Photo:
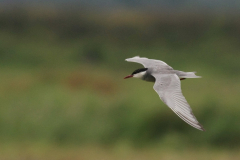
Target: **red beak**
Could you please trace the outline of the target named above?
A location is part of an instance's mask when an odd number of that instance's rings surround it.
[[[130,78],[134,76],[132,75],[127,75],[129,76],[124,77],[124,79]]]

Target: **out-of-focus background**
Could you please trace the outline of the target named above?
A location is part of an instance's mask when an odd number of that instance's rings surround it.
[[[240,156],[240,62],[240,2],[233,0],[207,1],[197,0],[193,1],[187,0],[182,1],[168,0],[155,1],[151,0],[78,0],[20,0],[1,0],[0,5],[0,149],[0,159],[5,160],[94,160],[99,159],[110,160],[127,159],[132,160],[169,159],[174,160],[199,159],[237,160]],[[142,66],[136,63],[128,63],[123,60],[137,55],[150,58],[163,60],[175,69],[186,71],[195,71],[204,78],[198,79],[189,79],[182,81],[182,87],[183,93],[191,106],[195,115],[207,132],[202,132],[191,127],[175,115],[159,98],[152,87],[154,83],[148,83],[135,79],[122,80],[123,78]]]

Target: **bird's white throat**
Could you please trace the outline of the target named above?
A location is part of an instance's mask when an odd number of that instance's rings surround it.
[[[133,75],[133,77],[142,79],[146,73],[146,71],[142,71],[144,72],[140,72],[138,73]]]

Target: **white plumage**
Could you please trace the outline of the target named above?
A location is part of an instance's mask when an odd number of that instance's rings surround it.
[[[126,61],[130,62],[134,62],[142,64],[145,68],[143,69],[139,69],[135,71],[130,75],[124,78],[137,77],[135,78],[140,78],[147,81],[155,82],[154,86],[153,87],[154,89],[158,94],[161,100],[171,109],[183,120],[190,125],[197,129],[204,131],[204,130],[203,126],[199,123],[194,115],[190,106],[183,95],[181,89],[181,85],[180,78],[199,78],[201,77],[195,75],[195,72],[186,72],[175,70],[164,62],[159,60],[150,59],[143,57],[136,56],[136,57],[126,59]]]

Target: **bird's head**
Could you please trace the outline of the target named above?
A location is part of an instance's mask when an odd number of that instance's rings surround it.
[[[125,77],[123,78],[125,79],[133,77],[142,79],[146,73],[146,72],[148,68],[143,68],[135,70],[132,74]]]

